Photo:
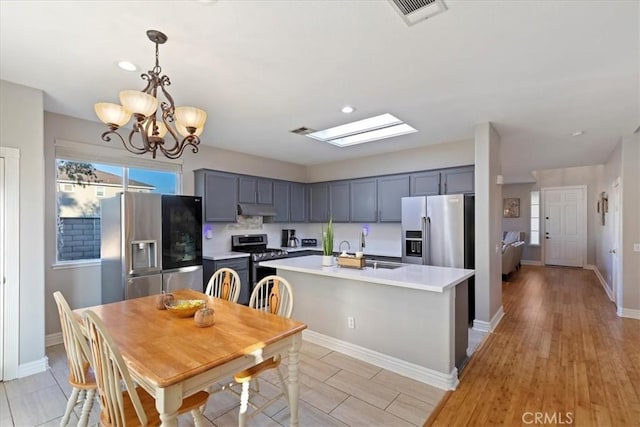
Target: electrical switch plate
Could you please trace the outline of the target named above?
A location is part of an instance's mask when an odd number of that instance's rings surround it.
[[[353,329],[355,328],[355,321],[354,317],[349,317],[347,318],[348,322],[348,328]]]
[[[633,248],[634,252],[640,252],[640,243],[634,243],[634,244]]]

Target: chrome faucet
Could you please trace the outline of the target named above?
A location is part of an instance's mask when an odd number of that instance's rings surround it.
[[[347,244],[347,250],[350,250],[350,243],[348,241],[344,240],[339,243],[338,253],[342,253],[342,244],[345,243]]]
[[[359,247],[359,251],[362,252],[364,251],[365,243],[365,234],[364,230],[361,230],[360,236]]]

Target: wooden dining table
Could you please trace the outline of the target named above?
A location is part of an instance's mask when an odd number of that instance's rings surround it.
[[[80,318],[85,310],[91,310],[99,316],[117,345],[134,380],[155,398],[162,426],[177,426],[176,414],[184,398],[206,388],[220,380],[277,354],[288,354],[288,390],[291,426],[298,426],[298,393],[299,349],[301,345],[302,331],[308,326],[301,322],[267,313],[188,289],[172,292],[176,299],[204,299],[214,311],[215,322],[213,326],[202,328],[195,326],[193,317],[179,318],[164,310],[156,309],[156,296],[150,296],[73,310]]]

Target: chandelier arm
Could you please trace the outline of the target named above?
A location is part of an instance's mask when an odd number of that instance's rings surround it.
[[[195,135],[189,135],[183,139],[180,143],[170,149],[166,149],[160,144],[160,149],[163,154],[168,158],[173,159],[178,159],[182,154],[187,146],[191,146],[191,150],[194,154],[198,152],[198,146],[200,142],[199,138]]]

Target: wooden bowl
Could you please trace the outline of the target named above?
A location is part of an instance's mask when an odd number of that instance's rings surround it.
[[[177,317],[185,318],[189,317],[193,317],[197,310],[199,310],[202,306],[206,304],[205,300],[196,299],[190,300],[177,299],[172,301],[168,301],[165,305],[168,312]]]

